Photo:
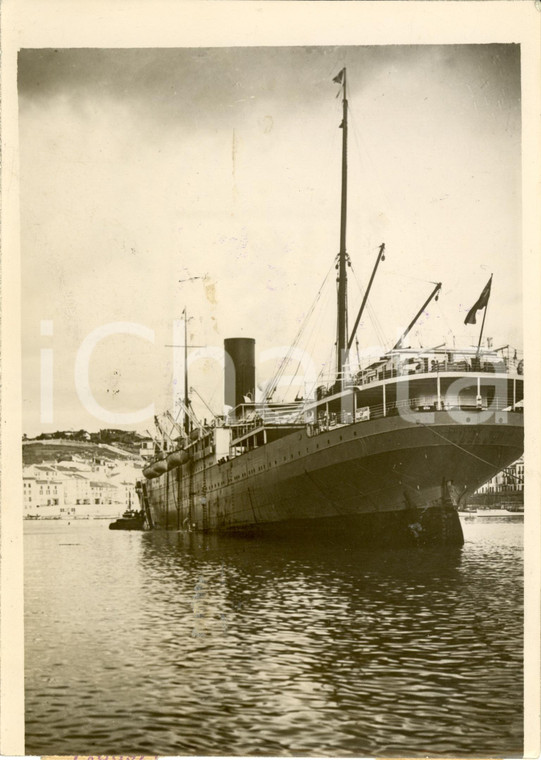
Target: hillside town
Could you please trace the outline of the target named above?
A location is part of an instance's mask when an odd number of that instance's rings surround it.
[[[154,441],[140,436],[123,446],[105,443],[91,442],[89,434],[77,436],[61,434],[59,438],[39,437],[31,440],[23,439],[23,515],[25,519],[103,519],[116,518],[130,507],[138,508],[138,501],[135,490],[136,481],[141,478],[141,470],[146,459],[154,454]]]

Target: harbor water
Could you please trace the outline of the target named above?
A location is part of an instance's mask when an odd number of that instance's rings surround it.
[[[393,756],[515,756],[522,755],[523,713],[523,522],[521,517],[462,517],[466,542],[463,549],[358,551],[353,542],[308,544],[175,533],[114,532],[102,521],[25,521],[25,620],[26,754],[72,754]]]

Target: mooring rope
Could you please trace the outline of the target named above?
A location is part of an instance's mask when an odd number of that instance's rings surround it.
[[[479,461],[492,467],[496,467],[499,466],[482,458],[456,443],[445,436],[419,420],[419,424],[428,429],[436,435],[444,440],[448,443],[454,446]],[[520,478],[507,470],[507,468],[503,468],[507,475],[513,478],[520,483],[524,482]]]

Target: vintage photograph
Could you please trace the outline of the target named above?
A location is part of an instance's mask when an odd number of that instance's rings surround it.
[[[524,735],[524,393],[521,47],[520,43],[128,48],[20,48],[17,63],[20,192],[25,706],[25,754],[515,757],[522,756]]]

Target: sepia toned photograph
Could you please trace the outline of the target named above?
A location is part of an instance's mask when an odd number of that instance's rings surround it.
[[[403,757],[523,757],[525,752],[525,514],[529,508],[528,412],[528,326],[524,319],[524,48],[518,41],[416,43],[127,46],[21,46],[16,57],[20,261],[21,531],[24,565],[24,753],[28,755]]]

